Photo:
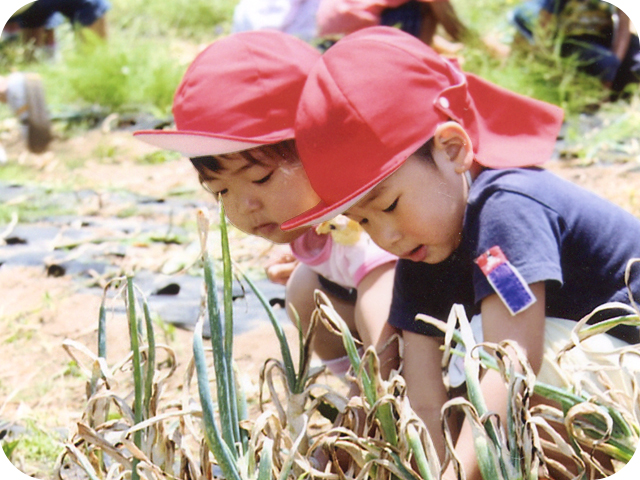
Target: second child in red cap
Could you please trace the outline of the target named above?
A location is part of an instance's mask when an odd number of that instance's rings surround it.
[[[307,226],[287,232],[280,230],[281,223],[315,205],[318,200],[299,161],[293,127],[297,105],[307,74],[321,53],[298,38],[281,32],[265,30],[237,33],[216,41],[199,54],[189,67],[175,94],[173,108],[176,129],[135,132],[137,138],[156,146],[179,152],[188,157],[197,171],[202,185],[216,196],[220,195],[229,221],[245,233],[262,237],[275,243],[290,245],[295,260],[271,266],[267,272],[271,280],[286,284],[286,307],[293,306],[300,317],[303,331],[307,330],[314,307],[313,290],[322,290],[336,306],[354,334],[366,346],[384,347],[395,330],[387,323],[396,257],[376,246],[357,224],[344,218],[330,225]],[[350,365],[341,338],[319,324],[314,339],[313,350],[333,373],[344,376]],[[397,365],[396,342],[384,351],[389,360],[382,365],[384,375]]]
[[[426,424],[442,460],[445,449],[439,414],[449,395],[441,373],[443,335],[415,317],[422,314],[446,321],[454,303],[462,305],[486,342],[515,341],[522,347],[539,381],[565,386],[568,380],[551,362],[577,322],[605,302],[618,302],[616,309],[602,311],[595,321],[632,312],[629,291],[640,299],[640,265],[629,261],[640,256],[640,221],[618,207],[536,166],[550,159],[563,118],[560,108],[515,94],[463,72],[414,37],[391,28],[375,27],[343,37],[320,58],[308,76],[297,110],[296,137],[303,166],[321,201],[313,208],[283,224],[284,229],[297,227],[342,213],[360,223],[378,245],[399,257],[389,323],[404,331],[404,375],[412,407]],[[480,380],[487,408],[503,420],[507,415],[507,392],[499,372],[488,370]],[[591,339],[591,348],[601,353],[639,343],[638,327],[623,325]],[[471,426],[465,422],[455,447],[468,479],[480,480]],[[563,367],[580,374],[589,359],[577,348],[572,359],[564,356]],[[600,357],[601,371],[619,372],[618,357]],[[631,279],[628,292],[624,277],[628,266]],[[443,478],[457,478],[450,467]],[[622,381],[619,388],[630,387]]]

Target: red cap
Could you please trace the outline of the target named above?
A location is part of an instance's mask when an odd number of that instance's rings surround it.
[[[278,31],[265,30],[237,33],[216,41],[199,54],[187,70],[176,92],[173,103],[173,114],[177,130],[151,130],[134,132],[136,138],[164,149],[177,151],[189,157],[229,153],[294,138],[294,121],[297,104],[308,73],[320,55],[318,51],[298,38]]]
[[[432,137],[438,125],[452,119],[461,124],[472,140],[476,161],[486,167],[501,168],[530,166],[544,163],[552,154],[564,113],[559,107],[513,93],[470,74],[465,74],[418,39],[397,29],[386,27],[371,27],[343,37],[323,55],[310,72],[301,97],[296,118],[296,141],[303,165],[313,188],[322,200],[316,207],[284,223],[280,228],[287,230],[322,221],[346,210],[402,165],[407,158]]]

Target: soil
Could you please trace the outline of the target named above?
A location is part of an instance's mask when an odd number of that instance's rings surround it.
[[[50,276],[43,265],[7,265],[0,267],[0,415],[0,426],[8,421],[16,436],[23,429],[40,429],[54,435],[63,434],[80,419],[85,405],[85,378],[77,371],[62,344],[65,339],[74,340],[95,351],[97,340],[97,322],[101,296],[86,288],[87,278],[79,279],[68,273],[60,276]],[[8,161],[20,164],[31,173],[30,184],[49,185],[71,184],[107,195],[117,190],[153,198],[166,198],[169,192],[184,192],[194,206],[209,204],[207,194],[198,187],[195,172],[185,159],[176,159],[156,164],[142,163],[139,158],[156,150],[132,138],[130,131],[106,131],[96,129],[66,138],[59,132],[45,155],[28,154],[16,132],[3,132],[2,142],[8,154]],[[640,156],[623,163],[585,166],[565,160],[552,161],[547,167],[559,175],[598,193],[640,217]],[[279,350],[273,329],[266,321],[235,337],[235,356],[251,395],[255,397],[260,367],[268,357],[279,357]],[[258,239],[245,237],[235,232],[232,236],[231,252],[241,265],[258,272],[267,261],[281,251]],[[185,251],[185,245],[166,244],[148,245],[132,252],[131,257],[114,260],[122,270],[129,268],[158,270],[163,264],[159,259],[168,259]],[[123,315],[116,309],[109,317],[108,340],[108,359],[110,363],[121,358],[128,352],[127,327]],[[191,356],[192,331],[178,328],[161,331],[162,340],[175,349],[179,364],[178,371],[183,371]],[[12,461],[26,473],[41,478],[49,478],[52,466],[17,449]],[[79,214],[105,218],[119,215],[113,205],[92,204],[90,199],[78,206]],[[195,223],[182,219],[189,238],[196,240]],[[289,323],[284,329],[293,339],[294,329]],[[166,392],[183,380],[180,373]],[[147,219],[133,215],[132,221]],[[76,162],[70,167],[70,159],[83,159]]]

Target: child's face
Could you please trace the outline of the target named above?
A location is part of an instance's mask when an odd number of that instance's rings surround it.
[[[312,189],[300,163],[288,165],[276,162],[266,157],[261,159],[262,163],[254,163],[240,157],[236,159],[220,159],[221,170],[217,172],[207,171],[207,175],[202,178],[204,184],[215,195],[221,193],[226,215],[232,224],[246,233],[259,236],[276,243],[287,243],[292,241],[303,233],[307,228],[284,232],[279,227],[285,221],[313,207],[319,202],[319,198]]]
[[[443,151],[436,148],[433,152],[435,165],[414,155],[408,158],[403,166],[381,183],[359,202],[346,212],[347,216],[359,222],[380,247],[404,259],[432,264],[441,262],[448,258],[460,244],[463,220],[467,197],[466,181],[463,174],[456,172],[454,163],[448,160]]]

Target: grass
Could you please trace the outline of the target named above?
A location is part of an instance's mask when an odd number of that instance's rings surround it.
[[[4,57],[0,62],[0,73],[16,68],[27,68],[41,72],[46,85],[48,98],[55,117],[68,124],[86,119],[88,127],[111,113],[149,112],[160,118],[168,118],[174,92],[186,68],[200,47],[229,32],[236,0],[177,0],[161,3],[138,0],[114,0],[108,19],[110,32],[107,44],[90,39],[81,43],[68,26],[59,27],[56,31],[61,52],[61,62],[25,65],[23,48],[19,44],[3,45]],[[462,52],[465,69],[513,91],[559,105],[565,109],[569,124],[584,110],[602,103],[606,94],[597,80],[579,72],[575,61],[561,58],[552,44],[547,48],[518,48],[505,60],[489,54],[479,38],[489,35],[509,45],[518,35],[509,21],[509,13],[519,2],[515,0],[456,0],[455,8],[462,21],[479,35],[466,43]],[[149,163],[166,161],[160,156],[141,159]],[[624,139],[633,138],[632,124]],[[628,103],[621,102],[622,109],[629,109]]]
[[[160,3],[141,0],[113,0],[113,10],[111,14],[111,23],[119,29],[136,32],[143,35],[164,36],[168,34],[172,37],[188,38],[200,41],[210,41],[216,36],[230,31],[231,20],[237,0],[173,0],[169,2]]]
[[[107,16],[110,36],[105,44],[87,32],[87,41],[82,42],[67,24],[55,28],[60,57],[59,61],[30,63],[24,46],[17,42],[3,44],[0,59],[0,75],[15,69],[36,71],[42,75],[47,91],[47,96],[54,116],[73,117],[75,113],[96,105],[105,113],[147,111],[163,118],[169,114],[175,88],[196,52],[191,42],[209,43],[221,35],[229,32],[234,7],[237,2],[233,0],[174,0],[162,3],[139,0],[114,0]]]
[[[185,65],[170,55],[156,55],[158,49],[168,45],[168,40],[161,41],[159,46],[155,40],[113,34],[106,43],[94,38],[83,44],[76,45],[63,52],[63,61],[59,64],[43,65],[39,70],[46,84],[48,97],[52,105],[73,105],[76,110],[98,105],[106,113],[140,111],[149,111],[159,116],[166,116],[169,112],[175,89],[184,72]]]
[[[38,199],[35,203],[25,202],[11,206],[5,205],[0,205],[0,224],[6,224],[10,222],[14,214],[17,214],[21,223],[32,223],[45,218],[72,214],[76,211],[65,205],[50,204],[46,199]]]
[[[42,467],[41,471],[51,474],[57,458],[62,447],[62,437],[39,426],[40,423],[35,420],[30,420],[25,423],[25,432],[16,436],[16,438],[6,439],[2,440],[2,446],[8,459],[15,465],[24,470],[29,471],[36,465],[40,465]],[[27,466],[26,469],[22,466]]]
[[[16,162],[9,162],[0,165],[0,181],[12,185],[18,185],[28,183],[33,177],[33,168]]]
[[[637,161],[640,157],[640,144],[637,137],[637,133],[640,129],[640,94],[636,93],[629,101],[628,105],[618,103],[606,104],[602,106],[599,116],[602,120],[602,124],[590,131],[585,135],[584,128],[581,128],[579,119],[569,123],[566,130],[565,138],[570,147],[570,155],[581,159],[581,163],[587,165],[598,161],[604,163],[620,162],[618,163]]]
[[[12,221],[12,219],[16,214],[20,223],[31,223],[45,218],[66,215],[70,215],[76,213],[76,206],[69,204],[63,200],[53,201],[50,194],[56,191],[63,191],[65,190],[53,189],[39,189],[15,199],[0,204],[0,225],[5,225]]]
[[[179,153],[170,151],[161,150],[157,150],[150,153],[148,153],[136,159],[136,163],[147,165],[154,165],[163,164],[172,161],[177,160],[182,157]]]
[[[477,39],[463,49],[464,69],[515,92],[555,104],[565,109],[569,117],[579,114],[592,105],[601,103],[606,97],[599,80],[578,71],[579,63],[572,59],[560,57],[552,40],[547,45],[531,47],[523,41],[513,42],[519,38],[515,27],[509,23],[509,12],[519,3],[514,0],[458,0],[455,4],[456,9],[462,19],[478,33],[483,36],[490,34],[504,42],[512,45],[512,54],[506,59],[500,59],[488,54],[486,50]]]

